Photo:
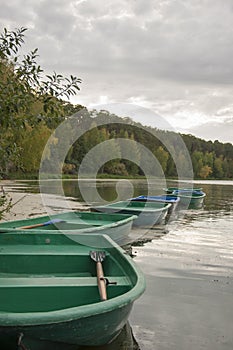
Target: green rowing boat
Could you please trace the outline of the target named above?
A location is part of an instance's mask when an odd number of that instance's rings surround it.
[[[195,188],[189,187],[185,188],[181,187],[182,188],[176,187],[167,187],[169,188],[165,188],[164,191],[169,194],[173,193],[174,191],[193,192],[193,191],[197,192],[201,192],[202,190],[202,188]]]
[[[185,192],[175,191],[169,196],[177,198],[178,196],[180,199],[179,206],[181,207],[185,207],[191,209],[198,209],[203,207],[204,201],[206,194],[203,192],[202,191],[198,192],[193,191],[192,193],[190,192]]]
[[[0,349],[9,349],[27,349],[33,345],[32,350],[41,349],[41,341],[45,347],[46,342],[59,344],[70,344],[96,346],[111,342],[119,333],[126,323],[134,302],[143,292],[145,288],[145,280],[143,275],[130,257],[113,241],[107,235],[78,235],[79,241],[74,241],[72,235],[68,236],[58,233],[52,234],[33,233],[29,231],[19,234],[14,232],[2,233],[0,237]]]
[[[176,198],[180,198],[179,206],[182,207],[186,206],[184,207],[191,209],[197,209],[202,208],[202,207],[204,203],[204,199],[206,195],[202,190],[202,188],[184,188],[170,187],[166,189],[163,190],[168,193],[169,193],[169,196]]]
[[[119,244],[125,241],[131,230],[133,221],[136,217],[136,216],[121,214],[114,215],[101,213],[71,211],[63,213],[48,216],[44,216],[22,220],[9,221],[0,223],[0,233],[15,230],[22,233],[23,230],[31,230],[40,233],[44,233],[48,232],[50,233],[59,231],[65,234],[73,233],[74,235],[81,234],[106,234]]]

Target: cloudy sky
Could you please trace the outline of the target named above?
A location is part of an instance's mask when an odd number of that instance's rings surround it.
[[[120,111],[119,104],[133,105],[134,111],[131,116],[142,124],[160,126],[159,121],[164,120],[170,128],[185,133],[190,133],[202,138],[233,143],[233,0],[57,0],[0,0],[0,23],[2,28],[14,29],[23,26],[29,28],[26,34],[26,49],[30,50],[39,47],[39,62],[47,74],[53,71],[67,75],[72,74],[82,79],[81,91],[72,102],[88,106],[106,104],[112,112]],[[136,106],[145,107],[137,112]]]

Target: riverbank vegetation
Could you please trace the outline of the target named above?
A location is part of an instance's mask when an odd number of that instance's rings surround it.
[[[77,176],[81,164],[86,154],[95,146],[100,145],[105,141],[117,139],[127,139],[134,142],[129,143],[128,159],[122,157],[123,152],[117,144],[111,143],[112,147],[117,148],[117,157],[102,164],[100,159],[100,166],[98,173],[100,177],[108,176],[137,177],[145,175],[139,164],[142,155],[138,144],[142,145],[152,152],[158,161],[166,178],[177,178],[177,167],[170,150],[177,147],[178,139],[182,138],[190,156],[194,174],[194,178],[205,179],[233,179],[233,145],[229,143],[224,144],[218,141],[206,141],[191,135],[184,135],[143,126],[139,123],[135,123],[127,116],[120,117],[106,111],[90,111],[80,105],[73,105],[68,101],[71,96],[76,94],[80,90],[81,79],[73,76],[66,78],[59,74],[46,75],[36,61],[38,54],[37,48],[21,58],[18,51],[24,43],[25,27],[12,32],[5,30],[0,37],[0,124],[1,131],[0,146],[0,178],[7,178],[21,177],[29,178],[38,176],[43,151],[47,141],[59,125],[69,117],[76,113],[77,126],[84,120],[88,127],[87,131],[73,143],[65,159],[63,166],[63,175]],[[48,154],[45,161],[52,163],[55,158],[53,154]],[[59,145],[59,138],[54,132],[54,142]],[[182,164],[182,154],[178,155],[178,161]],[[111,147],[107,151],[111,154]]]
[[[3,186],[1,186],[0,191],[0,221],[6,212],[7,214],[11,209],[13,205],[12,204],[12,199],[5,191]]]

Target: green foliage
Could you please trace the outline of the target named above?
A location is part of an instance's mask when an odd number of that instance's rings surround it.
[[[14,31],[8,31],[4,28],[4,32],[0,37],[0,57],[1,61],[0,80],[1,85],[0,86],[1,92],[8,92],[5,96],[9,97],[5,100],[1,99],[1,105],[5,107],[1,112],[4,110],[5,120],[12,121],[9,114],[17,114],[21,112],[23,113],[27,112],[29,118],[31,102],[32,103],[39,100],[42,104],[42,113],[45,114],[51,113],[57,115],[63,112],[61,108],[62,104],[58,103],[57,99],[64,98],[68,98],[76,94],[80,89],[79,84],[81,83],[81,79],[72,75],[68,78],[54,72],[52,75],[45,75],[46,79],[42,79],[43,69],[37,64],[36,60],[38,56],[38,49],[33,50],[27,54],[20,60],[20,56],[16,56],[21,46],[24,42],[24,34],[27,29],[25,28],[21,28]],[[4,106],[4,100],[6,105]]]
[[[129,174],[124,163],[123,163],[121,159],[115,159],[104,164],[104,166],[100,173],[99,171],[97,175],[102,174],[115,175],[128,177],[129,175]]]
[[[169,159],[169,153],[167,151],[166,152],[162,146],[159,146],[155,151],[154,153],[162,168],[164,172],[166,172],[168,157]]]
[[[86,109],[81,113],[79,127],[85,122],[85,129],[90,131],[85,132],[78,140],[74,142],[67,155],[65,162],[73,165],[63,168],[65,172],[69,172],[74,174],[78,174],[79,167],[86,158],[85,169],[85,173],[96,171],[94,166],[99,165],[98,172],[99,175],[108,174],[109,176],[114,175],[132,176],[136,177],[144,175],[143,169],[147,170],[148,174],[156,176],[160,176],[158,168],[151,160],[148,153],[141,155],[138,144],[142,145],[153,154],[159,163],[163,172],[166,177],[177,178],[177,171],[176,167],[182,168],[184,173],[189,171],[186,167],[185,155],[181,149],[177,149],[177,138],[180,136],[172,132],[149,128],[144,128],[139,124],[132,121],[128,124],[124,124],[124,120],[117,116],[106,111],[89,111]],[[191,135],[182,135],[190,154],[195,178],[233,178],[233,169],[232,165],[233,159],[233,146],[229,144],[226,145],[199,139]],[[113,139],[125,139],[130,141],[125,148],[123,142],[109,143],[104,147],[104,141],[110,141]],[[171,151],[176,154],[176,159],[174,160],[171,152],[168,151],[163,144],[164,139],[169,146]],[[224,155],[217,156],[214,149],[217,144],[217,153],[218,155],[220,148]],[[113,158],[110,161],[104,162],[108,155]],[[93,153],[90,151],[98,146],[98,152]],[[51,156],[49,161],[52,162],[55,157]],[[97,127],[101,123],[105,124]],[[59,147],[59,138],[58,140],[58,149]]]
[[[51,131],[44,123],[40,123],[33,128],[31,126],[27,126],[21,133],[18,142],[19,152],[21,163],[17,168],[23,171],[23,172],[27,171],[33,173],[39,170],[40,164],[40,160],[47,141],[50,136]]]
[[[9,198],[5,192],[3,186],[1,186],[0,203],[0,221],[3,218],[5,213],[9,212],[12,207],[12,198]]]
[[[20,134],[22,129],[35,128],[34,137],[36,132],[38,124],[43,123],[48,127],[53,129],[63,120],[71,106],[62,99],[67,99],[76,94],[80,88],[81,79],[72,75],[68,78],[54,72],[52,75],[44,75],[43,70],[37,62],[38,54],[38,49],[34,49],[22,57],[18,54],[21,47],[24,43],[24,37],[27,29],[22,27],[13,31],[4,30],[0,37],[0,126],[1,130],[0,147],[0,174],[7,174],[13,162],[13,168],[19,167],[17,160],[22,152],[18,134]],[[25,171],[32,171],[31,166],[26,166]],[[39,164],[37,160],[35,164]],[[37,168],[34,164],[33,168]]]
[[[0,36],[0,57],[1,59],[5,59],[6,57],[11,55],[12,53],[15,54],[17,53],[19,48],[24,42],[24,33],[27,29],[22,27],[13,31],[8,31],[5,27],[3,32]]]
[[[99,155],[92,159],[88,154],[89,160],[88,162],[91,167],[94,162],[100,164],[99,174],[107,173],[108,174],[120,174],[138,176],[143,174],[143,166],[146,166],[147,171],[152,175],[158,174],[158,170],[148,157],[147,160],[147,155],[143,154],[143,159],[138,148],[138,144],[142,145],[153,153],[160,164],[161,168],[166,176],[173,177],[177,176],[175,163],[171,155],[168,151],[162,144],[163,138],[170,139],[170,143],[171,149],[173,143],[175,149],[177,136],[176,134],[149,128],[142,128],[140,124],[135,123],[132,121],[128,124],[124,124],[121,118],[106,111],[92,111],[85,114],[85,120],[89,122],[88,131],[73,144],[71,153],[69,151],[69,159],[67,158],[68,163],[76,164],[77,170],[83,159],[93,147],[99,146]],[[120,150],[120,154],[119,159],[113,159],[102,166],[104,158],[101,161],[101,153],[108,152],[114,154],[115,145],[111,151],[111,147],[102,149],[101,143],[105,140],[118,139],[126,139],[130,141],[126,147],[122,148],[123,143],[119,142]],[[205,165],[213,164],[213,153],[209,152],[205,154],[198,154],[205,158]],[[177,156],[177,162],[182,165],[185,164],[183,152],[180,152]],[[98,124],[104,123],[104,125],[97,127],[92,118],[94,114]],[[197,171],[199,174],[204,162],[201,159],[201,166]],[[195,177],[200,176],[195,173]]]
[[[221,156],[217,158],[214,161],[214,173],[217,178],[222,178],[224,174],[223,171],[223,157]]]

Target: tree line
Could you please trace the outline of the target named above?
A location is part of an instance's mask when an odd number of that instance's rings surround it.
[[[80,105],[73,105],[68,101],[70,96],[75,95],[80,89],[81,79],[74,76],[64,77],[60,74],[46,75],[36,61],[38,54],[37,48],[21,58],[18,53],[24,41],[26,28],[21,28],[15,31],[4,30],[0,37],[0,163],[0,177],[9,178],[16,174],[20,176],[33,174],[38,175],[41,163],[41,157],[48,139],[53,133],[53,143],[59,148],[60,141],[65,135],[59,135],[56,131],[57,127],[64,121],[75,116],[76,126],[81,128],[84,121],[88,130],[72,144],[62,165],[64,174],[77,175],[85,157],[89,157],[87,164],[91,167],[94,161],[100,164],[98,171],[99,175],[132,176],[144,176],[144,163],[151,174],[156,173],[157,169],[142,151],[142,144],[157,160],[165,176],[171,178],[175,178],[179,175],[177,168],[182,166],[187,156],[182,150],[179,139],[182,139],[190,157],[194,178],[207,179],[233,179],[233,145],[229,143],[206,141],[191,135],[184,135],[143,126],[139,123],[135,123],[127,116],[120,117],[107,111],[91,111]],[[48,153],[43,161],[52,164],[55,160],[55,147]],[[117,139],[124,140],[130,140],[127,144],[127,154],[122,144],[118,143]],[[98,151],[94,156],[89,151],[98,145]],[[105,142],[108,141],[108,146],[104,148]],[[110,158],[113,153],[115,158]]]
[[[144,175],[143,170],[140,166],[140,158],[146,156],[141,153],[139,145],[145,146],[155,157],[158,161],[166,177],[177,178],[177,164],[182,164],[184,155],[183,150],[178,150],[176,158],[173,157],[170,151],[172,146],[177,152],[179,139],[182,138],[189,154],[192,165],[194,178],[205,179],[222,179],[224,178],[229,179],[233,177],[233,145],[229,143],[224,144],[217,141],[213,142],[200,139],[192,135],[185,135],[143,126],[139,123],[134,122],[128,118],[121,118],[106,111],[94,111],[88,112],[86,109],[85,118],[89,120],[91,130],[87,132],[73,144],[65,161],[64,172],[77,174],[79,167],[87,153],[95,146],[108,140],[121,139],[127,139],[134,142],[128,143],[128,152],[131,156],[132,161],[124,158],[121,148],[117,143],[110,143],[102,150],[104,152],[115,153],[118,146],[118,158],[109,161],[101,165],[101,160],[100,162],[99,174],[119,175],[128,176],[137,176]],[[155,172],[155,169],[151,169],[151,173]],[[93,159],[96,163],[99,160]],[[90,167],[93,162],[90,160]]]

